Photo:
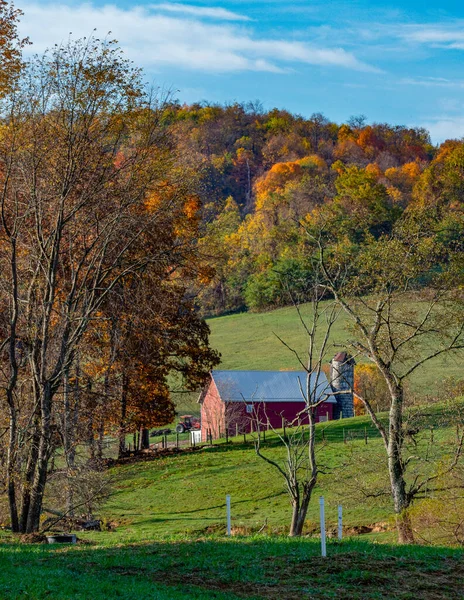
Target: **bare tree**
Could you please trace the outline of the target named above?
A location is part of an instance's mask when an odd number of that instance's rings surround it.
[[[270,422],[260,414],[259,408],[255,410],[255,427],[257,432],[255,447],[257,455],[275,469],[284,480],[292,507],[292,513],[289,536],[301,536],[312,494],[321,471],[316,452],[316,415],[318,407],[332,396],[332,389],[323,371],[323,367],[328,361],[329,340],[332,328],[341,310],[333,300],[322,304],[325,293],[324,287],[318,283],[317,270],[314,275],[315,281],[311,305],[312,309],[310,320],[304,318],[297,303],[294,303],[300,322],[307,336],[308,346],[306,357],[302,357],[283,339],[279,338],[283,345],[294,353],[299,363],[306,374],[305,380],[299,382],[301,396],[304,402],[302,409],[293,422],[289,423],[285,433],[273,430],[279,438],[285,450],[283,461],[278,461],[269,457],[262,442],[261,430]]]
[[[385,381],[389,392],[388,423],[382,422],[376,414],[370,398],[360,398],[382,438],[387,457],[392,499],[397,520],[398,538],[401,544],[415,541],[408,509],[416,497],[432,482],[443,474],[443,468],[423,477],[416,475],[408,480],[407,475],[417,456],[407,454],[408,427],[405,423],[405,384],[413,374],[435,358],[461,350],[464,346],[464,313],[460,296],[456,289],[459,273],[458,261],[435,242],[432,242],[411,226],[364,245],[356,256],[351,256],[349,264],[324,246],[323,235],[309,237],[317,248],[325,284],[353,324],[353,336],[350,343],[353,350],[375,364]],[[462,453],[463,434],[459,434],[454,454],[444,472],[455,467]],[[428,285],[426,290],[422,284],[425,280]]]

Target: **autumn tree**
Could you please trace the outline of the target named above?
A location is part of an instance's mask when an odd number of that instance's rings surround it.
[[[19,19],[23,13],[11,3],[5,0],[0,0],[0,98],[10,91],[19,77],[23,65],[22,56],[22,48],[28,43],[28,39],[19,39],[17,28]]]
[[[3,125],[0,140],[1,191],[2,333],[2,364],[3,410],[8,410],[9,436],[6,480],[13,532],[38,530],[50,459],[58,442],[56,408],[66,375],[77,357],[87,330],[101,317],[101,311],[115,289],[153,263],[167,272],[186,255],[181,230],[175,220],[186,204],[182,193],[170,193],[164,176],[174,160],[166,129],[161,123],[162,101],[144,89],[139,71],[124,59],[113,42],[87,39],[60,46],[31,62],[11,94],[5,97],[2,107]],[[144,252],[139,251],[142,238],[150,243]],[[156,195],[156,201],[148,208],[147,199]]]

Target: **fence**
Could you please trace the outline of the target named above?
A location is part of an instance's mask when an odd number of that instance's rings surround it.
[[[307,426],[292,427],[285,423],[282,429],[276,430],[264,428],[259,431],[247,431],[238,427],[234,433],[236,435],[231,435],[226,431],[214,436],[212,430],[208,429],[204,439],[200,442],[194,442],[189,433],[164,436],[150,446],[157,449],[190,447],[197,445],[240,444],[254,444],[259,434],[261,443],[280,443],[280,436],[290,439],[291,436],[308,439],[309,435]],[[339,426],[335,427],[328,425],[316,428],[316,443],[348,443],[360,440],[366,444],[371,440],[380,438],[380,434],[374,426],[354,424],[343,427]]]

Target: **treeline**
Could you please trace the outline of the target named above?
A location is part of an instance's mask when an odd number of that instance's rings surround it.
[[[203,231],[199,241],[199,248],[211,268],[202,281],[207,286],[198,289],[198,305],[205,316],[246,309],[263,310],[289,304],[292,294],[300,300],[307,299],[307,283],[312,271],[311,260],[307,245],[307,226],[317,224],[334,234],[338,244],[351,248],[369,236],[376,240],[389,233],[402,215],[411,214],[425,204],[441,209],[448,207],[446,234],[450,243],[457,242],[461,234],[460,214],[462,203],[464,152],[462,142],[448,141],[438,147],[433,146],[425,129],[379,124],[367,125],[364,117],[354,117],[344,124],[333,123],[318,113],[307,119],[282,110],[263,111],[259,103],[237,104],[226,106],[203,104],[184,106],[173,103],[165,111],[164,116],[185,164],[197,173],[197,191],[202,204]]]

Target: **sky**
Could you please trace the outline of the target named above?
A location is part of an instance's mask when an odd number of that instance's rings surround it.
[[[148,82],[172,91],[181,102],[209,101],[222,103],[260,101],[266,110],[277,107],[308,117],[316,111],[341,124],[352,116],[364,114],[368,121],[427,127],[434,143],[464,136],[464,5],[455,0],[409,0],[384,2],[377,0],[297,0],[290,2],[279,0],[237,0],[217,1],[95,0],[91,2],[47,0],[16,0],[15,5],[24,11],[19,31],[33,42],[26,52],[40,54],[48,47],[67,40],[70,34],[75,38],[96,34],[117,39],[126,56],[143,68]]]

